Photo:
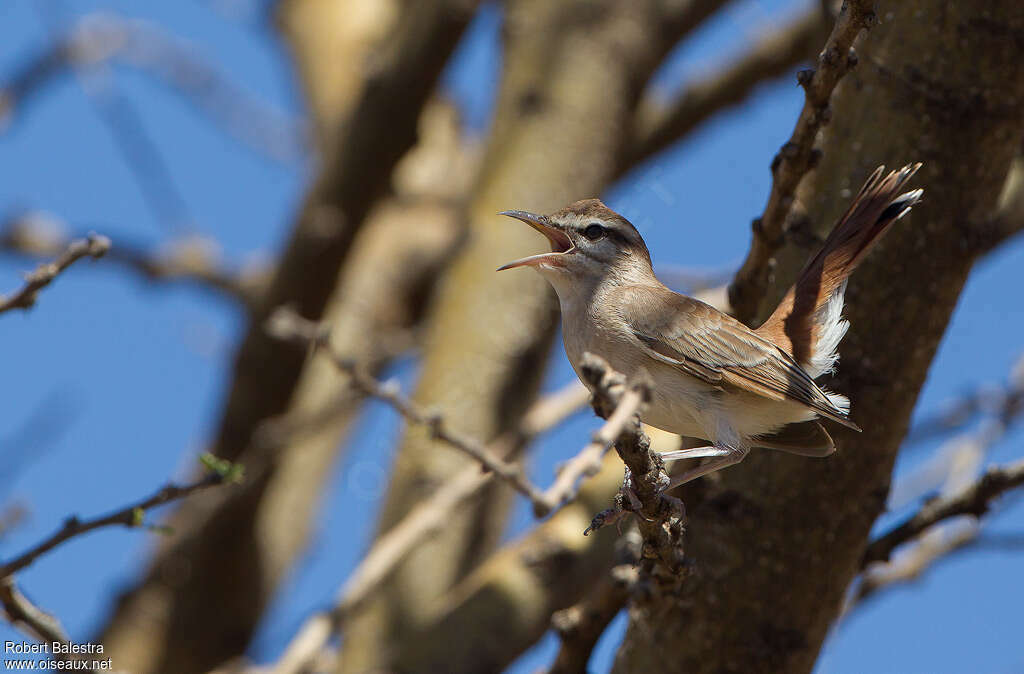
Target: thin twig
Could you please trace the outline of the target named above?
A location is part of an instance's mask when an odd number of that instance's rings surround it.
[[[468,455],[529,499],[538,513],[545,514],[550,511],[545,495],[524,476],[521,466],[498,458],[479,441],[449,428],[441,414],[423,408],[402,394],[396,386],[380,382],[364,371],[354,362],[343,357],[332,349],[327,334],[317,323],[304,319],[288,308],[278,308],[267,321],[267,331],[278,339],[294,341],[307,347],[314,347],[328,356],[335,367],[350,378],[352,386],[369,396],[388,403],[409,422],[427,427],[432,438]]]
[[[180,499],[193,493],[235,479],[224,472],[215,471],[195,482],[187,485],[168,484],[150,496],[106,515],[86,520],[81,520],[74,516],[68,518],[60,529],[22,554],[0,565],[0,579],[5,578],[29,566],[40,556],[72,538],[100,528],[116,525],[130,527],[143,526],[145,513],[148,509]]]
[[[468,502],[493,480],[495,474],[481,471],[477,465],[466,467],[435,490],[431,497],[415,506],[401,521],[380,536],[340,589],[335,605],[329,610],[315,614],[306,621],[289,644],[273,670],[278,674],[294,674],[304,671],[325,647],[333,633],[339,630],[345,619],[361,606],[391,575],[398,566],[414,549],[443,528],[455,512]],[[574,383],[537,401],[524,415],[518,428],[492,443],[489,448],[495,455],[509,458],[538,435],[552,428],[582,408],[590,395],[579,383]]]
[[[34,605],[16,586],[13,578],[8,577],[0,579],[0,604],[4,609],[10,622],[16,625],[21,625],[30,632],[32,636],[44,643],[58,643],[65,644],[69,643],[66,633],[56,618]]]
[[[39,265],[35,270],[26,276],[26,281],[22,288],[8,296],[0,296],[0,313],[15,309],[28,309],[34,305],[38,292],[49,284],[60,274],[79,259],[88,256],[100,258],[110,250],[111,244],[109,239],[100,235],[90,234],[86,238],[72,241],[58,258],[52,262]]]
[[[991,508],[993,503],[999,496],[1024,484],[1024,460],[1019,460],[1008,465],[991,467],[977,481],[958,493],[936,499],[926,504],[915,514],[869,544],[862,558],[862,567],[875,562],[887,561],[897,547],[916,538],[935,524],[957,516],[968,515],[980,518]]]
[[[241,303],[251,311],[268,274],[266,269],[236,270],[223,265],[203,240],[194,237],[166,246],[166,250],[151,251],[119,241],[106,255],[110,261],[134,272],[149,281],[175,281],[191,283]],[[67,229],[61,220],[50,215],[37,212],[26,212],[7,218],[0,228],[0,248],[15,254],[35,258],[55,255],[68,244],[68,239],[60,233]]]
[[[561,467],[553,484],[543,493],[542,497],[546,511],[552,511],[574,499],[584,478],[594,476],[600,471],[605,456],[641,409],[650,394],[649,386],[646,381],[640,380],[632,383],[627,391],[622,394],[614,410],[592,439],[580,452]]]
[[[816,69],[800,71],[798,81],[805,91],[805,102],[791,137],[782,147],[772,162],[773,184],[766,207],[761,217],[754,221],[752,244],[747,258],[730,287],[729,298],[736,315],[745,320],[756,318],[757,307],[769,282],[771,261],[785,240],[787,217],[791,210],[797,188],[803,178],[820,161],[820,152],[814,146],[818,131],[831,120],[830,98],[839,80],[856,64],[857,58],[852,46],[859,34],[874,23],[873,0],[845,0],[842,10],[824,48],[818,56]]]
[[[81,520],[73,516],[67,519],[59,530],[28,550],[0,566],[0,604],[13,624],[24,626],[33,636],[45,643],[58,642],[66,645],[69,641],[57,619],[37,607],[21,593],[15,584],[13,574],[29,566],[41,556],[72,538],[100,528],[117,525],[129,527],[145,526],[144,517],[148,509],[182,498],[192,493],[227,482],[234,482],[241,478],[241,467],[204,454],[203,461],[212,472],[204,478],[191,484],[183,486],[168,484],[150,496],[107,515],[88,520]],[[68,656],[59,655],[63,660]]]
[[[48,646],[56,644],[66,647],[72,645],[58,619],[37,606],[21,592],[15,583],[13,577],[0,578],[0,605],[11,624],[22,629],[33,638]],[[68,648],[54,649],[50,652],[60,661],[68,661],[77,660],[74,666],[61,667],[57,669],[72,669],[76,671],[95,672],[86,660],[81,660]]]
[[[959,518],[945,521],[933,526],[918,537],[912,547],[895,554],[892,560],[885,564],[874,565],[865,570],[848,599],[843,611],[844,616],[870,598],[890,587],[915,580],[936,563],[954,553],[976,543],[981,528],[979,521],[968,518]]]

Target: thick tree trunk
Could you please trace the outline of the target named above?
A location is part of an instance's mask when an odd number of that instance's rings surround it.
[[[1024,132],[1024,70],[1019,57],[1024,38],[1024,8],[1018,0],[989,0],[967,3],[918,0],[878,4],[881,23],[861,41],[858,68],[843,80],[831,103],[833,120],[822,138],[823,161],[799,189],[797,208],[805,208],[818,235],[827,232],[869,171],[882,162],[893,166],[920,159],[925,165],[913,182],[926,189],[924,202],[903,220],[854,275],[847,297],[851,331],[843,342],[836,388],[852,398],[854,418],[865,432],[837,432],[838,452],[828,459],[814,460],[756,451],[743,464],[692,485],[683,496],[690,512],[687,553],[698,566],[679,597],[659,596],[633,604],[629,630],[616,659],[615,672],[810,672],[849,583],[857,572],[870,528],[884,506],[893,463],[919,390],[978,250],[971,229],[988,221]],[[811,250],[788,243],[778,258],[775,302]]]

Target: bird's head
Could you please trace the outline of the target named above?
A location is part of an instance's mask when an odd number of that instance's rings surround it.
[[[500,214],[519,219],[545,235],[551,246],[551,252],[526,257],[506,264],[498,271],[517,267],[532,266],[548,278],[557,289],[569,278],[579,281],[592,281],[610,277],[633,277],[652,273],[649,252],[640,234],[631,223],[595,198],[579,201],[549,215],[540,215],[518,210],[505,211]]]

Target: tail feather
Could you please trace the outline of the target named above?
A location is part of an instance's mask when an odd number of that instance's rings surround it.
[[[917,162],[886,174],[883,166],[878,167],[864,185],[816,255],[809,260],[796,282],[758,332],[789,352],[814,378],[833,368],[838,355],[837,348],[849,325],[842,317],[843,297],[847,278],[891,225],[905,215],[920,200],[923,189],[900,192],[921,165]]]

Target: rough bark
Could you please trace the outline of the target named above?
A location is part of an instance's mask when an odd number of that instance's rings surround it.
[[[416,396],[421,401],[435,406],[462,431],[480,438],[493,438],[512,427],[536,393],[557,318],[550,288],[534,274],[513,272],[493,273],[503,262],[544,248],[536,233],[494,214],[512,207],[548,212],[576,199],[599,194],[613,175],[640,88],[666,48],[659,4],[648,0],[640,3],[522,0],[507,4],[504,69],[495,120],[483,162],[480,181],[469,204],[470,242],[445,278],[426,339],[426,354]],[[505,517],[507,494],[498,487],[475,511],[465,513],[403,565],[384,595],[346,629],[342,672],[366,671],[379,665],[384,654],[427,618],[434,602],[498,543]],[[403,440],[379,526],[383,531],[464,464],[465,458],[433,443],[421,430],[409,430]]]
[[[971,231],[989,220],[1022,136],[1024,70],[1018,56],[1024,40],[1024,8],[1015,0],[958,3],[918,0],[881,7],[881,23],[860,43],[860,66],[843,81],[832,103],[833,120],[823,136],[823,163],[801,186],[796,199],[819,236],[830,227],[864,177],[879,163],[895,165],[919,159],[926,165],[914,182],[926,188],[926,200],[895,229],[854,275],[847,297],[851,329],[841,347],[842,359],[834,386],[853,400],[853,418],[865,429],[863,433],[837,432],[838,453],[823,461],[755,451],[744,463],[693,485],[683,496],[690,512],[687,553],[698,567],[680,597],[659,596],[633,605],[629,630],[615,662],[615,672],[810,672],[848,584],[857,572],[871,525],[884,507],[893,463],[919,390],[978,249]],[[775,303],[809,252],[792,237],[777,257],[775,293],[762,307]]]

